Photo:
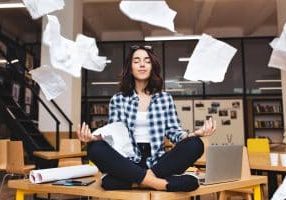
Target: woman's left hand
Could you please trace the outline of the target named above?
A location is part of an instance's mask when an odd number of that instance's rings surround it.
[[[216,121],[214,120],[211,119],[213,118],[209,118],[209,119],[205,121],[204,125],[199,129],[194,132],[194,135],[197,136],[202,136],[200,137],[206,136],[210,136],[215,132],[216,128]]]

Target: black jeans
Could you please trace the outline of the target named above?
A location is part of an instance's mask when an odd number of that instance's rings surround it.
[[[133,162],[127,158],[124,157],[116,151],[108,144],[104,141],[95,141],[88,144],[88,150],[87,148],[88,157],[99,169],[102,173],[107,173],[106,184],[104,178],[102,181],[103,187],[106,189],[117,189],[113,182],[118,185],[118,189],[127,189],[131,188],[132,183],[141,183],[145,176],[146,175],[147,167],[145,163],[148,156],[150,156],[150,147],[146,146],[146,144],[142,145],[139,144],[140,150],[142,154],[142,160],[138,163]],[[191,137],[183,140],[176,144],[176,146],[171,150],[165,153],[158,161],[155,165],[151,167],[152,172],[159,178],[164,178],[168,177],[172,175],[179,174],[183,173],[188,167],[192,166],[195,161],[202,156],[204,150],[204,146],[202,140],[198,137]],[[120,187],[123,183],[124,187]]]

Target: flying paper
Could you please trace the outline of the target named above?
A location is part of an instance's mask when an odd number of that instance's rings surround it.
[[[177,13],[173,10],[169,8],[166,2],[162,0],[158,1],[159,0],[151,1],[153,0],[147,1],[135,1],[125,0],[120,2],[120,10],[126,15],[133,20],[145,22],[150,24],[153,25],[165,28],[173,32],[175,32],[174,27],[174,23],[173,21]]]
[[[66,88],[66,84],[62,78],[61,77],[61,76],[54,72],[53,68],[47,66],[43,66],[38,68],[37,68],[30,71],[28,72],[32,75],[32,79],[38,83],[44,94],[48,100],[54,99],[55,98],[61,94],[65,89]]]
[[[107,59],[106,57],[98,56],[99,51],[96,45],[96,42],[94,38],[92,38],[85,36],[81,34],[78,34],[76,40],[76,45],[78,50],[78,54],[81,59],[82,64],[83,63],[82,67],[87,69],[95,71],[99,71],[99,72],[103,71],[106,65],[106,61]]]
[[[97,71],[101,71],[105,68],[106,64],[106,57],[98,56],[98,49],[96,45],[95,39],[85,36],[81,34],[78,34],[75,42],[67,39],[61,36],[60,31],[60,24],[56,16],[47,15],[48,21],[45,30],[43,34],[43,43],[49,46],[50,60],[52,66],[58,69],[66,72],[76,77],[80,77],[81,73],[81,67],[91,70]]]
[[[270,45],[273,49],[268,66],[271,67],[277,68],[282,70],[286,70],[286,23],[283,28],[283,30],[280,36],[280,37],[274,39],[270,44]]]
[[[231,60],[235,54],[237,50],[233,47],[208,35],[203,34],[200,39],[194,50],[193,54],[190,58],[184,77],[186,79],[194,81],[204,81],[223,82],[224,78],[228,66]]]
[[[40,17],[56,10],[58,10],[63,9],[64,5],[64,0],[22,0],[25,6],[28,10],[33,19],[35,19],[40,18]]]
[[[123,156],[126,157],[134,157],[135,155],[132,144],[131,139],[129,136],[129,133],[127,128],[123,122],[114,122],[97,129],[91,134],[94,135],[101,135],[102,138],[119,153]]]

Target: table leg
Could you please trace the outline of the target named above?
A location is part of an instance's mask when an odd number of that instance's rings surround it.
[[[254,200],[262,200],[261,186],[259,185],[255,185],[254,188]]]
[[[24,198],[25,192],[22,190],[17,190],[16,193],[16,200],[24,200]]]

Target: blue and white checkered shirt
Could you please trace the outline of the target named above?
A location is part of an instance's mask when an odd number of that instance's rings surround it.
[[[150,134],[151,157],[147,158],[147,166],[150,167],[157,163],[158,158],[164,154],[164,136],[166,136],[171,142],[176,143],[182,140],[185,133],[180,126],[180,122],[178,118],[175,106],[173,99],[171,95],[165,92],[161,92],[159,93],[155,93],[151,98],[150,104],[148,108],[148,114],[147,116],[149,127],[148,133]],[[134,90],[132,96],[124,96],[121,92],[116,94],[111,98],[109,106],[109,123],[116,122],[120,121],[125,123],[127,128],[128,128],[130,137],[132,141],[134,151],[137,156],[130,158],[130,159],[137,163],[141,161],[141,154],[137,144],[134,138],[135,125],[137,110],[138,112],[139,98]]]

